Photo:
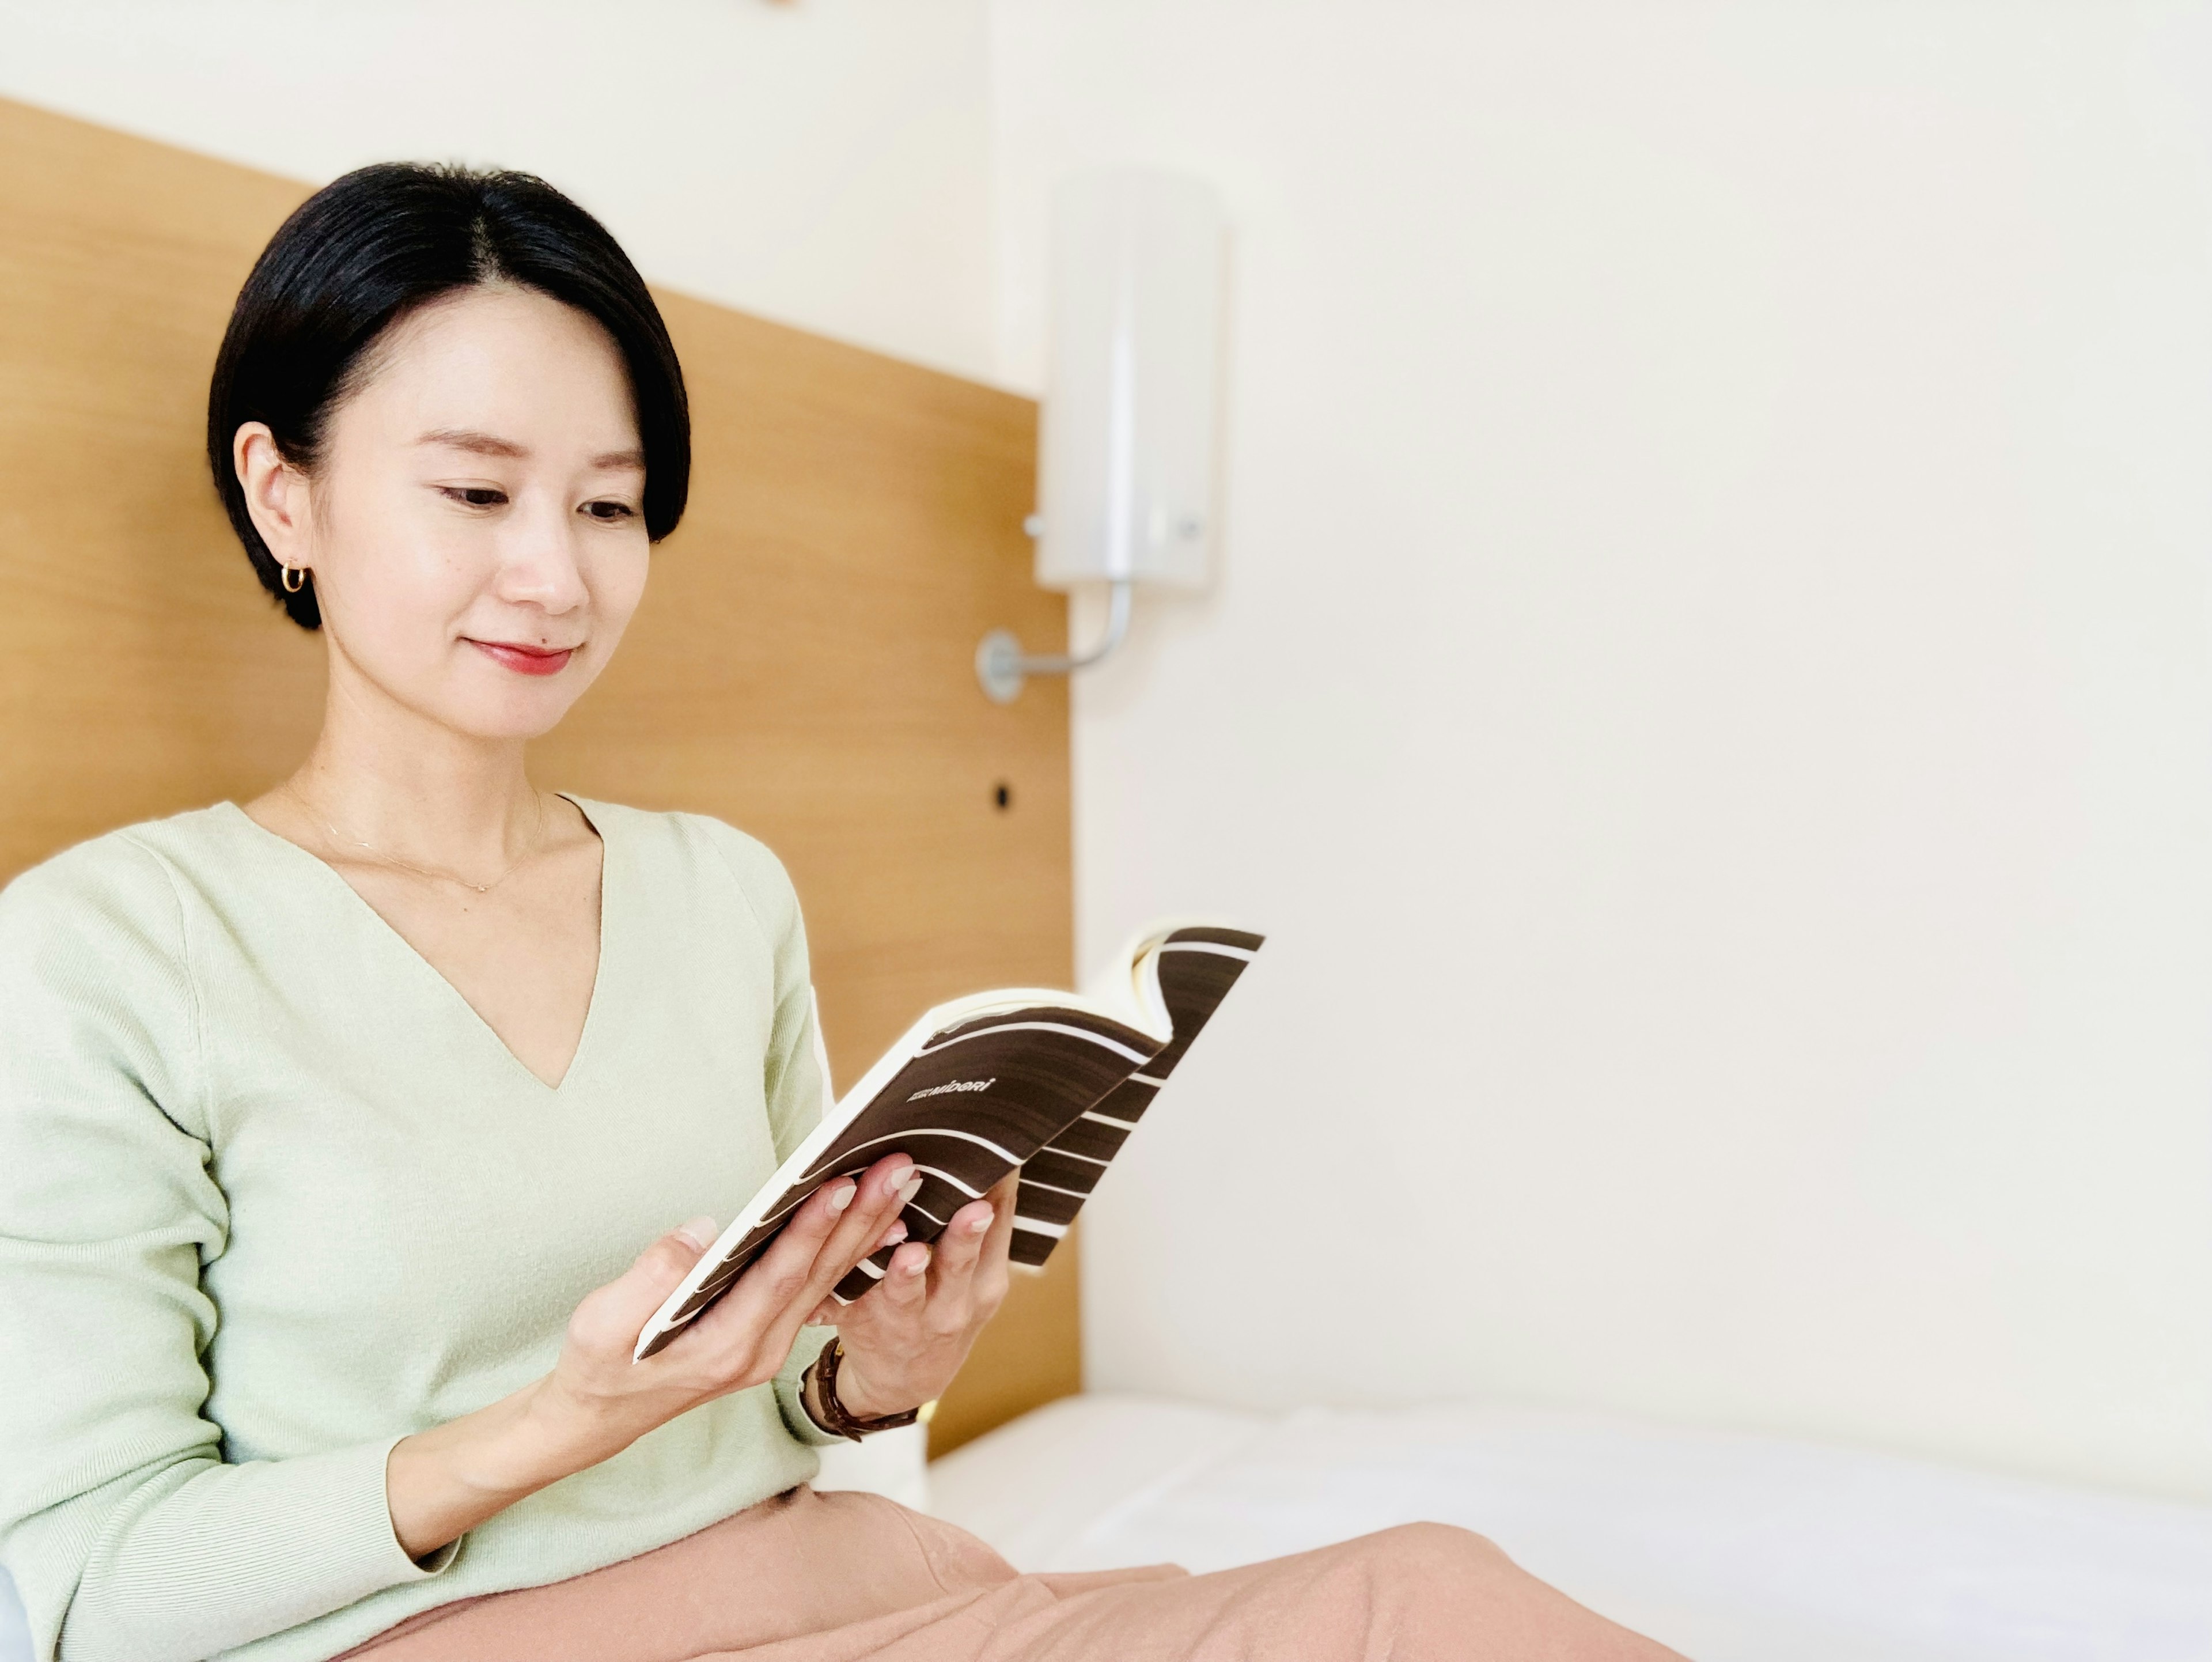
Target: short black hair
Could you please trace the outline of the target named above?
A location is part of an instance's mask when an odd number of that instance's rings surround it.
[[[626,363],[646,464],[642,517],[653,542],[674,530],[686,505],[690,464],[690,417],[682,370],[662,318],[642,279],[611,234],[591,215],[544,180],[521,172],[385,162],[352,171],[313,194],[278,228],[241,288],[216,362],[210,390],[207,446],[214,482],[259,581],[297,624],[313,630],[322,621],[312,581],[286,594],[278,565],[252,523],[232,456],[235,431],[246,422],[265,422],[286,460],[304,467],[316,463],[333,408],[351,391],[365,352],[394,322],[440,295],[478,284],[504,281],[539,291],[595,319],[610,334]]]

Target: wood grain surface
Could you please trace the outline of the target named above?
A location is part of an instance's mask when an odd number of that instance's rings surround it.
[[[681,529],[656,551],[651,587],[621,654],[565,725],[532,751],[539,782],[611,801],[714,813],[761,837],[786,860],[804,901],[833,1067],[848,1081],[930,1001],[998,983],[1066,984],[1073,971],[1067,704],[1063,684],[1038,679],[1009,708],[982,697],[970,667],[976,640],[999,624],[1041,644],[1065,638],[1065,603],[1032,586],[1023,520],[1033,503],[1035,406],[1027,400],[673,294],[659,294],[693,396],[696,449],[691,508]],[[309,187],[0,100],[0,880],[74,842],[118,825],[267,788],[304,755],[321,715],[322,646],[284,620],[255,583],[211,490],[201,451],[207,375],[236,289],[265,239]],[[939,1452],[1079,1384],[1073,1240],[1043,1277],[1024,1281],[939,1411],[932,1441]]]

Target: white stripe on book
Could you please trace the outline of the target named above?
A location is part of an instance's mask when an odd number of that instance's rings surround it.
[[[1009,1022],[986,1026],[943,1040],[921,1050],[917,1056],[933,1055],[956,1044],[995,1033],[1014,1031],[1047,1031],[1068,1034],[1109,1050],[1140,1065],[1151,1059],[1149,1055],[1134,1050],[1109,1038],[1079,1027],[1052,1022]]]
[[[799,1181],[802,1183],[812,1183],[864,1149],[902,1137],[938,1135],[961,1139],[984,1148],[1011,1164],[1020,1164],[1017,1157],[1009,1151],[982,1137],[961,1130],[940,1127],[891,1133],[848,1150],[819,1166]]]
[[[941,1179],[970,1198],[979,1198],[984,1191],[973,1187],[952,1173],[939,1168],[918,1164],[915,1169]]]
[[[1078,1191],[1054,1185],[1046,1184],[1024,1174],[1021,1180],[1020,1190],[1026,1190],[1034,1189],[1065,1195],[1081,1200],[1090,1198],[1087,1191]]]
[[[1158,949],[1162,953],[1176,951],[1199,952],[1249,960],[1255,959],[1255,951],[1219,943],[1200,942],[1171,942],[1162,945]]]
[[[1068,1226],[1037,1221],[1018,1215],[1014,1221],[1014,1227],[1056,1239],[1065,1238]]]
[[[1146,1075],[1139,1073],[1129,1075],[1132,1081],[1158,1088],[1166,1082],[1164,1079]]]
[[[1110,1163],[1109,1160],[1084,1155],[1060,1146],[1057,1138],[1039,1153],[1048,1153],[1057,1157],[1074,1160],[1103,1167]]]
[[[1123,1129],[1133,1129],[1138,1122],[1131,1120],[1123,1120],[1091,1111],[1087,1111],[1080,1117],[1084,1119],[1115,1126]]]
[[[882,1268],[877,1266],[870,1259],[863,1258],[854,1267],[865,1272],[871,1279],[880,1280],[885,1272]]]

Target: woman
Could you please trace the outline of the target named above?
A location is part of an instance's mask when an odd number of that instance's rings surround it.
[[[1361,1656],[1642,1657],[1663,1653],[1526,1578],[1479,1537],[1427,1525],[1223,1575],[1018,1576],[979,1542],[874,1496],[812,1494],[813,1446],[906,1421],[948,1383],[1006,1289],[1010,1187],[963,1208],[935,1248],[905,1242],[879,1286],[825,1326],[827,1289],[864,1255],[902,1239],[903,1156],[823,1190],[725,1299],[662,1354],[633,1365],[635,1335],[715,1233],[712,1212],[748,1196],[813,1122],[821,1093],[804,935],[793,891],[773,855],[727,825],[548,794],[526,776],[524,744],[554,726],[608,663],[686,498],[690,435],[679,365],[644,284],[601,226],[530,177],[387,165],[320,191],[276,234],[240,294],[211,384],[208,448],[217,485],[259,580],[329,654],[325,724],[304,766],[267,795],[109,834],[25,874],[0,901],[0,1526],[43,1655],[81,1659],[576,1659]]]

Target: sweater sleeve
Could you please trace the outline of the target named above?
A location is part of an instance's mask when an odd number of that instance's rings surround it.
[[[385,1460],[396,1437],[283,1460],[226,1463],[219,1428],[204,1413],[210,1386],[203,1360],[221,1318],[199,1275],[227,1245],[228,1205],[216,1178],[184,910],[167,867],[151,850],[122,833],[97,840],[25,875],[0,895],[0,1549],[19,1584],[40,1662],[188,1659],[225,1650],[443,1568],[453,1549],[420,1566],[397,1543],[385,1497]]]
[[[763,1067],[763,1092],[777,1158],[786,1159],[823,1117],[829,1085],[810,973],[808,947],[796,891],[781,862],[762,843],[717,820],[702,819],[702,823],[734,879],[757,925],[772,961],[773,1015]]]
[[[796,891],[781,862],[762,843],[720,822],[703,822],[759,923],[773,959],[775,1012],[764,1068],[763,1091],[778,1159],[787,1156],[821,1119],[831,1086],[810,971],[805,930]],[[805,1370],[836,1332],[832,1326],[803,1326],[789,1358],[775,1379],[775,1397],[786,1427],[798,1440],[816,1447],[833,1445],[843,1440],[816,1425],[802,1404],[799,1381]]]

